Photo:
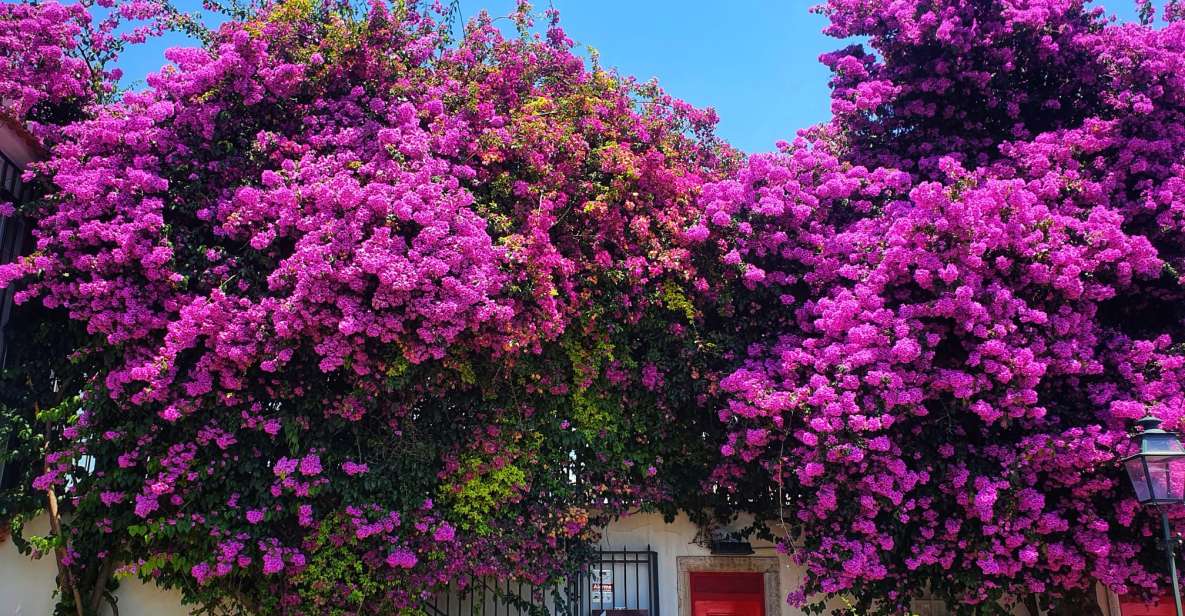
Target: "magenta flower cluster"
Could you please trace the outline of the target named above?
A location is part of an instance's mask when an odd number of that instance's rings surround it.
[[[78,118],[86,106],[111,97],[122,72],[112,64],[127,46],[141,43],[168,30],[194,23],[194,19],[179,12],[163,0],[132,0],[118,3],[114,0],[65,4],[55,1],[8,3],[0,5],[0,49],[6,50],[0,62],[0,113],[21,129],[31,131],[45,146],[57,140],[59,127]]]
[[[75,40],[82,30],[80,23],[89,23],[90,16],[84,7],[78,4],[66,5],[51,2],[43,4],[4,4],[0,9],[0,48],[7,50],[22,50],[22,53],[6,53],[0,63],[0,91],[5,92],[0,99],[0,111],[15,119],[24,120],[29,112],[42,103],[57,103],[71,99],[86,99],[91,95],[89,66],[81,59],[69,54],[75,46]]]

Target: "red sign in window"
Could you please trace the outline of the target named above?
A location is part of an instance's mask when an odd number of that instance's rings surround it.
[[[1152,604],[1148,604],[1138,597],[1130,596],[1125,596],[1120,598],[1120,608],[1121,616],[1175,616],[1175,608],[1174,603],[1171,597],[1165,596]]]
[[[764,581],[762,573],[737,573],[693,572],[690,576],[692,616],[765,616],[764,601]]]

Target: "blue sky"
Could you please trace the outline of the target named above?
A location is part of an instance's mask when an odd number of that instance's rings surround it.
[[[791,138],[798,129],[826,120],[829,116],[827,70],[816,60],[821,53],[843,46],[841,42],[821,35],[826,20],[807,11],[811,1],[789,0],[552,0],[570,37],[583,46],[592,46],[600,52],[602,64],[645,80],[656,76],[666,91],[699,107],[714,107],[720,116],[719,133],[735,146],[747,152],[770,151],[777,140]],[[190,44],[175,35],[146,46],[120,61],[128,85],[161,67],[165,47]],[[486,8],[493,15],[504,15],[512,11],[515,0],[461,0],[462,14],[467,18]],[[1122,19],[1135,19],[1133,0],[1107,0],[1101,4]],[[194,0],[179,2],[184,10],[201,6]],[[536,0],[536,7],[547,7],[547,0]]]

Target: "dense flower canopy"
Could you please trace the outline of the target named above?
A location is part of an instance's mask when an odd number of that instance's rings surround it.
[[[92,378],[70,450],[33,483],[38,490],[65,482],[80,454],[112,462],[77,490],[80,510],[139,537],[131,549],[142,570],[214,600],[236,587],[253,588],[234,598],[251,609],[412,606],[425,590],[490,574],[543,582],[564,565],[567,547],[615,512],[663,497],[654,477],[667,458],[685,457],[673,417],[707,387],[686,374],[663,376],[697,348],[685,289],[697,272],[681,237],[698,212],[694,192],[733,156],[709,137],[713,117],[611,73],[586,67],[558,26],[541,38],[507,39],[484,17],[470,25],[460,46],[442,46],[447,31],[418,11],[375,4],[357,18],[332,7],[292,2],[220,28],[209,48],[169,50],[171,66],[85,121],[70,124],[42,171],[56,188],[31,214],[38,220],[35,254],[5,270],[6,279],[37,274],[18,299],[33,297],[83,323],[107,362]]]
[[[454,42],[444,10],[376,2],[365,8],[291,0],[223,24],[202,48],[174,49],[145,89],[102,104],[68,52],[87,16],[59,5],[10,5],[0,44],[36,37],[37,62],[0,65],[0,82],[29,85],[8,105],[25,115],[43,100],[73,100],[83,119],[58,124],[51,157],[38,168],[48,193],[24,212],[37,221],[35,252],[0,271],[1,281],[85,329],[85,339],[68,357],[84,377],[78,411],[32,487],[73,497],[75,558],[121,561],[207,605],[229,600],[250,611],[371,612],[414,606],[429,592],[491,576],[542,583],[572,564],[600,525],[629,509],[746,510],[790,532],[781,545],[807,568],[794,603],[850,593],[866,613],[898,614],[913,597],[932,592],[968,614],[1031,595],[1083,596],[1096,580],[1119,592],[1150,592],[1163,582],[1149,523],[1117,473],[1130,419],[1149,413],[1185,428],[1185,288],[1185,30],[1170,4],[1162,27],[1116,23],[1079,1],[829,1],[829,34],[868,41],[822,57],[833,70],[833,122],[806,130],[774,152],[742,158],[712,136],[713,116],[579,58],[555,18],[537,35],[523,5],[508,37],[482,15]],[[135,5],[128,19],[175,15],[157,6]],[[65,77],[37,82],[21,71],[35,64]]]
[[[810,570],[801,594],[853,591],[892,613],[925,589],[964,607],[1031,593],[1087,588],[1097,580],[1120,592],[1134,592],[1158,583],[1147,518],[1139,511],[1116,467],[1131,420],[1149,412],[1180,428],[1185,409],[1182,393],[1182,184],[1185,25],[1113,24],[1081,2],[834,2],[823,5],[833,36],[866,36],[874,54],[857,45],[823,57],[834,70],[833,120],[771,156],[755,156],[737,177],[705,188],[706,213],[753,227],[737,237],[735,258],[782,304],[776,335],[749,346],[746,364],[721,382],[730,397],[721,413],[737,425],[723,449],[736,460],[722,472],[743,473],[759,462],[790,496],[790,523],[802,541],[787,548]]]

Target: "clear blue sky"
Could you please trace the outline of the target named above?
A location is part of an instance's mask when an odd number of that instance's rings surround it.
[[[719,133],[735,146],[747,152],[770,151],[777,140],[791,138],[799,129],[829,118],[827,70],[816,60],[821,53],[841,47],[843,43],[820,34],[826,20],[807,11],[812,2],[794,0],[553,0],[565,30],[579,45],[595,47],[601,54],[602,64],[645,80],[656,76],[666,91],[699,107],[714,107],[720,117]],[[192,44],[175,35],[142,47],[120,62],[128,85],[161,67],[165,47]],[[497,16],[511,13],[515,0],[460,0],[465,19],[484,9]],[[1135,19],[1133,0],[1105,0],[1101,4],[1124,19]],[[184,0],[179,3],[184,10],[194,10],[201,5],[197,0]],[[535,0],[536,9],[546,8],[548,0]]]

